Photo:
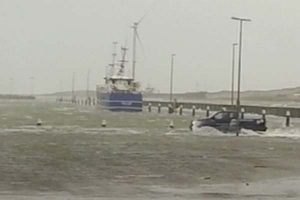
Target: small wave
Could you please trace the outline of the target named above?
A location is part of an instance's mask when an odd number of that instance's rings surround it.
[[[103,135],[132,135],[145,134],[149,132],[149,130],[147,129],[142,129],[120,128],[86,128],[78,126],[70,126],[66,125],[60,126],[42,126],[26,125],[22,125],[22,126],[7,128],[1,128],[0,131],[1,134],[20,133],[44,134],[48,133],[57,134],[87,134],[98,135],[96,134]]]
[[[263,134],[263,133],[255,131],[248,129],[242,129],[240,132],[240,136],[258,136],[262,134]]]
[[[193,135],[211,136],[236,136],[236,132],[232,131],[227,132],[223,132],[211,127],[201,127],[203,128],[199,128],[193,131]],[[264,133],[247,129],[243,129],[239,132],[239,136],[260,136]]]
[[[73,115],[73,113],[71,112],[65,112],[62,114],[67,115]]]
[[[148,130],[143,130],[118,128],[79,128],[81,129],[76,129],[76,133],[80,133],[89,134],[100,134],[107,135],[105,134],[112,135],[135,135],[148,133]]]
[[[228,133],[224,133],[214,128],[210,127],[200,127],[202,128],[198,128],[194,130],[193,130],[192,134],[194,135],[207,136],[219,136],[232,135]]]
[[[5,129],[0,129],[0,132],[5,134],[14,133],[41,133],[46,131],[47,130],[39,129],[34,129],[18,128],[3,128]]]
[[[72,111],[75,109],[72,107],[57,107],[53,108],[54,111],[58,111],[63,112],[68,111]]]
[[[174,136],[183,135],[190,135],[191,132],[189,130],[185,129],[170,129],[169,131],[164,134],[167,135],[176,135]]]
[[[296,128],[278,128],[276,129],[272,129],[267,131],[263,134],[260,135],[263,137],[278,137],[295,138],[300,138],[300,129]]]

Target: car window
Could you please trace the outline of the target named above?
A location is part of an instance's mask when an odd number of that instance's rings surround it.
[[[223,119],[225,117],[224,114],[225,113],[219,113],[217,114],[213,117],[217,120]]]

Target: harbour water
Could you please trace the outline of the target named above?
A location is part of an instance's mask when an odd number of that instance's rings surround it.
[[[116,199],[149,199],[153,198],[168,199],[197,199],[201,198],[210,199],[280,199],[285,198],[296,199],[300,197],[297,187],[300,183],[300,160],[298,154],[300,150],[300,119],[292,119],[292,127],[284,128],[284,118],[273,116],[267,116],[269,130],[264,134],[243,130],[240,138],[230,134],[224,134],[213,129],[205,128],[197,132],[190,132],[188,126],[192,118],[190,111],[184,111],[183,116],[175,115],[170,115],[163,109],[161,115],[154,111],[150,113],[146,111],[139,113],[115,112],[104,111],[92,106],[84,106],[73,104],[36,100],[38,101],[1,101],[0,132],[0,199]],[[43,121],[42,126],[36,126],[36,122],[39,117]],[[197,111],[198,117],[203,117],[206,111]],[[101,127],[101,120],[106,120],[108,127]],[[175,129],[168,128],[171,121],[174,123]]]

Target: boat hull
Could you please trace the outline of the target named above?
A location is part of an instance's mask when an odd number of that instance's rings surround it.
[[[97,101],[100,106],[105,109],[112,111],[117,111],[136,112],[141,112],[143,107],[143,103],[142,94],[140,93],[131,93],[105,92],[100,92],[98,93],[97,94]]]

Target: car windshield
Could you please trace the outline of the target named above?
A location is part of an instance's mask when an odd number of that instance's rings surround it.
[[[218,114],[214,115],[214,119],[219,120],[227,118],[227,114],[225,113],[216,113]]]

